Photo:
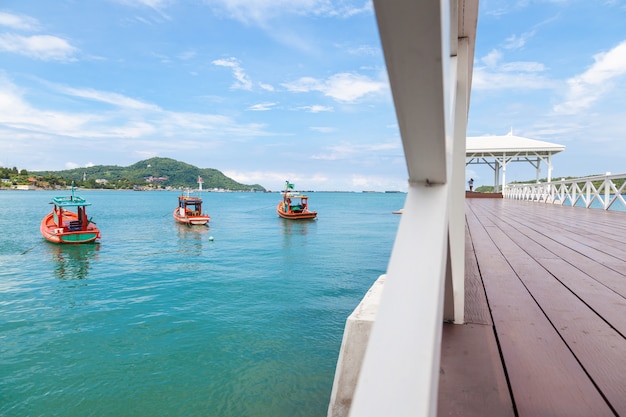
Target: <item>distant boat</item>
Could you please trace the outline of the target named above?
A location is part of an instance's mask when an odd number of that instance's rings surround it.
[[[289,190],[293,190],[293,185],[286,180],[286,186],[284,191],[282,192],[283,198],[279,203],[277,207],[277,212],[280,217],[292,220],[298,220],[315,219],[318,213],[314,211],[309,211],[308,204],[308,196]]]
[[[93,242],[100,237],[100,232],[96,225],[87,217],[86,210],[86,206],[92,205],[84,199],[78,196],[74,195],[74,186],[72,185],[71,196],[53,197],[50,203],[54,205],[52,211],[41,220],[40,231],[44,238],[53,243],[68,244],[77,244]],[[74,208],[76,212],[69,210]]]
[[[178,197],[178,207],[174,210],[173,215],[174,218],[177,222],[189,225],[205,225],[210,221],[210,216],[202,211],[202,198],[188,195],[182,195]]]

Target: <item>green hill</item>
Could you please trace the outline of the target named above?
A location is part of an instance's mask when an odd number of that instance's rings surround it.
[[[203,189],[208,190],[215,188],[236,191],[265,191],[264,187],[258,184],[248,185],[239,183],[228,177],[218,170],[209,168],[199,168],[195,166],[168,158],[156,157],[141,161],[127,167],[103,165],[59,171],[47,171],[31,172],[29,174],[46,178],[52,175],[68,180],[73,181],[77,184],[92,188],[131,188],[135,187],[162,188],[170,187],[177,188],[197,188],[198,176],[204,180]]]

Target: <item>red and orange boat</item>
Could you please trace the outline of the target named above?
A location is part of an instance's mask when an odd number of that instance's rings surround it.
[[[174,218],[177,222],[189,225],[207,225],[210,219],[209,215],[202,212],[202,200],[201,198],[188,195],[182,195],[178,197],[178,207],[174,210],[173,215]]]
[[[317,211],[310,211],[308,207],[308,196],[292,191],[294,186],[288,181],[286,181],[285,191],[282,192],[283,200],[278,203],[277,210],[277,214],[284,219],[297,220],[307,220],[315,219],[317,215]]]
[[[40,226],[40,231],[44,238],[53,243],[68,244],[77,244],[94,242],[95,240],[100,238],[100,231],[93,221],[87,217],[86,210],[86,206],[92,205],[84,199],[74,195],[74,188],[72,185],[72,191],[71,196],[53,197],[50,203],[54,205],[52,211],[42,219]],[[69,211],[74,208],[76,211]]]

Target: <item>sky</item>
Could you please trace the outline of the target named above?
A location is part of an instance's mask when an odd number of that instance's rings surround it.
[[[102,165],[127,166],[154,156],[176,159],[202,168],[215,168],[239,182],[279,190],[287,179],[301,190],[383,191],[407,189],[407,172],[372,3],[360,0],[3,0],[0,4],[0,166],[39,171]],[[553,177],[626,172],[626,23],[626,0],[480,0],[467,136],[504,135],[513,129],[514,135],[566,145],[565,151],[553,157]],[[507,167],[507,181],[533,180],[536,170],[529,164],[514,164]],[[465,176],[475,178],[474,187],[493,184],[493,172],[488,168],[469,165]]]

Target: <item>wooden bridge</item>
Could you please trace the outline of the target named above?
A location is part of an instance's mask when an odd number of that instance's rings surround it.
[[[465,325],[444,324],[439,384],[438,416],[626,416],[626,213],[503,199],[466,199]]]

